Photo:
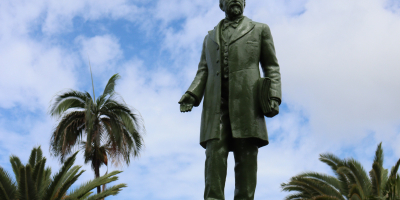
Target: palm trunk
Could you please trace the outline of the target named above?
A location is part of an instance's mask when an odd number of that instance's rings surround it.
[[[95,162],[95,177],[98,178],[100,177],[100,173],[99,168],[100,168],[98,160],[97,159],[93,162]],[[97,193],[98,195],[101,191],[101,190],[100,186],[97,186]]]
[[[100,164],[101,164],[98,152],[99,152],[100,142],[100,138],[98,134],[99,133],[96,128],[96,130],[94,135],[95,137],[95,150],[94,154],[95,170],[95,174],[96,178],[99,178],[100,176]],[[98,195],[101,191],[101,187],[99,186],[97,186],[97,193]],[[97,118],[95,124],[98,124]],[[95,127],[98,128],[97,126]]]

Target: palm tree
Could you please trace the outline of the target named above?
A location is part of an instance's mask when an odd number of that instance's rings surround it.
[[[118,184],[100,193],[93,196],[91,190],[106,183],[109,183],[118,179],[115,175],[122,171],[114,171],[109,174],[90,181],[73,190],[66,194],[73,183],[75,183],[84,170],[80,170],[81,166],[73,166],[77,152],[67,159],[66,160],[60,171],[51,178],[51,170],[49,167],[45,168],[46,158],[42,157],[42,152],[40,146],[38,148],[34,148],[31,152],[28,164],[23,165],[18,157],[14,156],[9,157],[15,176],[15,183],[9,174],[0,166],[0,200],[59,200],[63,199],[76,200],[99,200],[107,196],[118,194],[122,187],[126,187],[126,184]]]
[[[281,186],[284,190],[289,192],[296,191],[297,193],[289,195],[284,199],[289,200],[303,199],[316,200],[367,200],[390,199],[388,200],[400,199],[400,178],[397,174],[400,163],[400,158],[392,168],[388,177],[388,170],[383,168],[383,151],[380,143],[377,148],[372,166],[372,170],[369,172],[369,176],[359,162],[351,158],[347,159],[341,159],[332,154],[321,154],[319,160],[329,165],[334,172],[335,176],[311,172],[302,173],[294,177],[292,177],[288,183],[282,183]]]
[[[100,176],[99,168],[104,164],[108,166],[109,157],[113,165],[118,165],[123,160],[129,165],[131,157],[137,157],[142,149],[143,143],[142,134],[145,130],[140,115],[134,114],[132,109],[128,107],[114,90],[116,82],[121,77],[115,73],[109,80],[102,94],[96,100],[93,85],[93,99],[88,92],[83,92],[71,90],[56,96],[50,111],[51,116],[56,117],[60,119],[57,126],[52,134],[50,150],[53,156],[59,157],[62,163],[66,156],[70,155],[76,146],[83,150],[85,163],[90,162],[96,178]],[[100,194],[100,185],[96,190]]]

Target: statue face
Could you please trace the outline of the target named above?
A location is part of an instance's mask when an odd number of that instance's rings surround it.
[[[223,0],[220,6],[221,8],[228,16],[233,17],[239,16],[243,14],[244,8],[244,0]]]

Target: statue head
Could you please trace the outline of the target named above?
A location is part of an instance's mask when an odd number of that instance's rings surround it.
[[[227,17],[232,18],[234,18],[243,15],[244,8],[246,3],[245,0],[220,0],[220,4],[219,5],[222,11],[224,11]]]

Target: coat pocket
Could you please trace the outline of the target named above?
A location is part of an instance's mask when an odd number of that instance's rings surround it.
[[[259,53],[259,42],[255,41],[247,41],[245,47],[247,54],[247,58],[252,61],[258,57]]]
[[[256,41],[247,41],[246,44],[253,46],[257,46],[260,44]]]

